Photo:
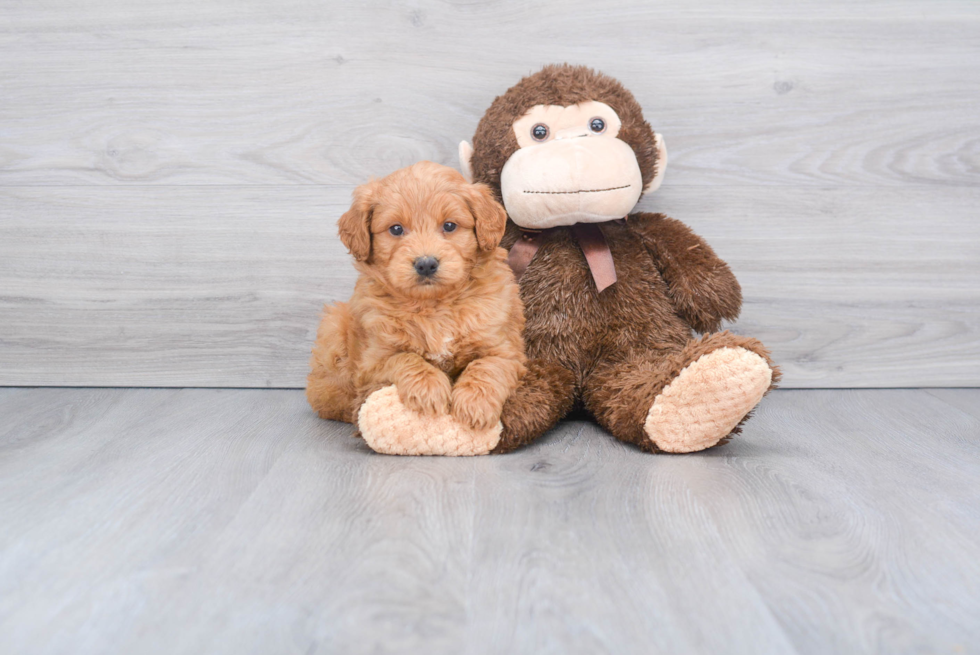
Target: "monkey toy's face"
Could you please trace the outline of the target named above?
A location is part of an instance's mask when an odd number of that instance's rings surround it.
[[[501,172],[501,192],[508,214],[520,226],[539,229],[585,222],[599,222],[624,217],[634,206],[642,193],[642,175],[632,148],[618,137],[622,121],[608,105],[594,100],[567,107],[538,105],[512,124],[520,148],[507,161]]]
[[[602,222],[624,217],[631,211],[644,191],[652,191],[658,187],[666,164],[666,152],[659,134],[655,136],[658,153],[657,175],[644,188],[642,172],[633,148],[618,137],[623,124],[615,110],[605,103],[593,100],[568,106],[535,105],[511,124],[518,147],[504,164],[500,174],[501,197],[510,218],[519,226],[532,229],[543,229],[580,223]],[[460,144],[465,173],[469,159],[468,144]]]

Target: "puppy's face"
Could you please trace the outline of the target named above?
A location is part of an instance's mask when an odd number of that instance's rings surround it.
[[[456,170],[429,162],[421,162],[356,188],[352,209],[343,215],[338,223],[341,239],[358,261],[361,271],[378,279],[393,292],[415,298],[435,298],[457,289],[467,282],[472,268],[482,255],[495,249],[503,235],[507,215],[486,186],[469,184]]]

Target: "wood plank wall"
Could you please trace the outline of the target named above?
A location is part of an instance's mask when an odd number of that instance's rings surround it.
[[[666,212],[690,224],[730,262],[743,285],[747,304],[734,330],[759,337],[771,347],[790,387],[967,386],[980,384],[980,8],[977,2],[778,2],[770,0],[679,2],[375,2],[176,0],[67,2],[66,0],[6,1],[0,13],[0,385],[302,387],[320,305],[349,295],[355,275],[334,228],[355,184],[424,158],[455,166],[457,141],[469,138],[493,97],[546,62],[585,63],[620,78],[636,95],[672,153],[664,187],[639,208]]]

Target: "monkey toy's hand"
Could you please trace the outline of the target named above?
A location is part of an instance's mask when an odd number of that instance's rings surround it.
[[[736,320],[740,312],[742,300],[741,288],[728,265],[718,257],[709,245],[681,222],[661,214],[638,213],[629,215],[628,227],[640,238],[651,254],[668,287],[668,292],[679,314],[699,332],[706,333],[720,330],[722,320]]]

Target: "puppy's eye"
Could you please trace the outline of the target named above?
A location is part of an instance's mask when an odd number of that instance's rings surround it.
[[[389,229],[389,233],[394,236],[401,236],[404,232],[404,228],[399,224],[394,224]]]
[[[448,221],[443,224],[443,230],[448,233],[456,230],[457,224]]]
[[[546,140],[549,134],[549,129],[546,125],[542,124],[537,124],[532,127],[531,132],[532,138],[537,141],[542,141]]]
[[[593,133],[601,133],[605,130],[606,126],[604,120],[598,117],[594,117],[590,122],[590,128]]]

